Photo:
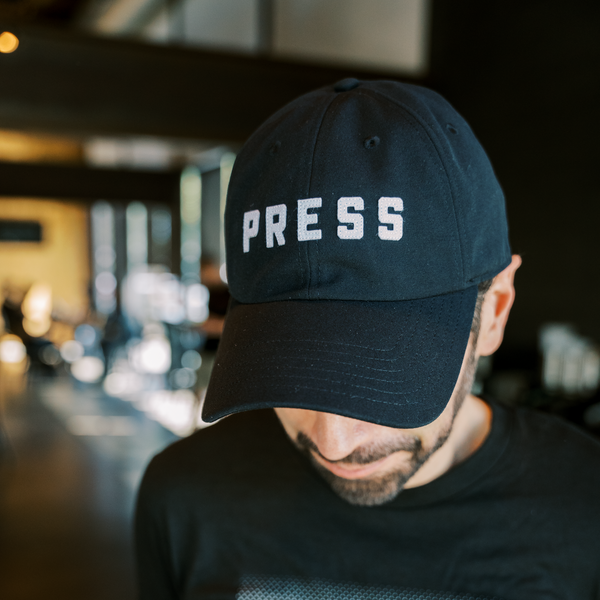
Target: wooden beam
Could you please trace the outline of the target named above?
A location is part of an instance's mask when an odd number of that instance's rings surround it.
[[[101,199],[111,201],[129,201],[133,200],[170,205],[178,202],[180,173],[176,171],[164,172],[121,170],[25,163],[0,162],[0,196],[11,197],[35,197],[93,201]]]
[[[20,39],[19,49],[11,54],[0,54],[0,128],[105,134],[112,135],[133,134],[241,142],[272,113],[294,98],[308,91],[349,76],[375,80],[388,74],[302,64],[241,55],[212,52],[85,36],[69,32],[18,27],[9,27]]]

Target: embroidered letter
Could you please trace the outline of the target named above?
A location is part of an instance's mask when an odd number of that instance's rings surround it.
[[[250,239],[255,237],[258,235],[259,229],[260,214],[259,210],[244,212],[243,229],[243,252],[246,253],[250,251]]]
[[[297,224],[298,228],[297,233],[298,241],[305,241],[321,239],[322,233],[320,229],[308,229],[308,225],[314,224],[318,223],[318,213],[308,213],[308,209],[313,208],[320,208],[322,205],[322,198],[312,198],[310,199],[302,199],[298,200],[298,219]]]
[[[379,222],[384,224],[378,227],[378,237],[382,240],[396,241],[401,239],[403,235],[403,216],[397,213],[403,211],[403,202],[401,198],[391,197],[380,197],[378,204],[378,208]],[[398,212],[394,213],[389,212],[390,208]],[[391,228],[385,225],[392,225]]]
[[[285,244],[285,239],[283,232],[286,226],[287,207],[284,203],[279,205],[266,207],[265,223],[266,235],[266,248],[274,248],[274,236],[276,239],[279,247]],[[277,221],[273,220],[276,215],[278,217]]]
[[[364,200],[360,197],[343,197],[338,200],[337,216],[340,223],[352,224],[352,228],[345,225],[339,225],[337,229],[337,234],[340,239],[362,239],[364,232],[364,223],[362,214],[355,212],[349,213],[348,210],[351,207],[358,211],[364,210]]]

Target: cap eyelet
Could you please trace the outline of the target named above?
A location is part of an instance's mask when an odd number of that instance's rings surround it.
[[[372,149],[377,147],[380,143],[380,138],[377,136],[372,136],[370,137],[365,139],[364,142],[364,147],[367,149]]]
[[[458,131],[451,123],[447,123],[446,126],[447,130],[451,133],[456,135],[457,133],[458,135]]]
[[[278,153],[280,149],[281,145],[281,143],[280,141],[276,141],[271,145],[269,149],[269,153],[270,155],[274,155]]]
[[[338,92],[343,92],[350,91],[354,89],[360,85],[360,81],[354,78],[347,78],[337,82],[334,86],[334,91],[340,93]]]

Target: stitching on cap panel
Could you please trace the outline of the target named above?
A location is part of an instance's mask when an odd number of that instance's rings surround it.
[[[403,369],[375,369],[371,367],[365,367],[377,371],[392,373],[404,372],[413,368],[413,363],[422,355],[419,353],[412,353],[409,359],[409,363],[405,365]],[[346,364],[349,366],[365,368],[362,362],[360,363],[344,363],[330,359],[321,359],[309,357],[300,357],[296,358],[292,357],[284,357],[278,354],[278,359],[282,358],[294,360],[313,360],[317,361],[322,360],[335,363],[333,364]],[[401,359],[397,356],[393,358],[366,358],[363,360],[374,360],[383,361],[391,363]],[[256,358],[255,360],[248,363],[248,365],[267,362],[270,363],[272,359],[268,358]],[[408,345],[412,340],[416,331],[416,326],[413,334],[406,343]],[[436,326],[438,325],[441,318],[439,311]],[[326,369],[315,367],[317,370],[327,371]],[[427,325],[426,333],[430,327]],[[347,354],[345,353],[338,352],[338,354]],[[301,368],[299,367],[287,367],[290,368]],[[436,327],[436,331],[438,331],[439,327]],[[434,341],[438,335],[434,336]],[[333,353],[333,351],[328,351],[329,353]]]
[[[416,392],[424,388],[425,384],[413,389],[409,392],[391,392],[384,390],[380,390],[347,382],[348,381],[333,381],[329,379],[325,379],[320,377],[315,377],[308,375],[288,375],[264,374],[261,376],[265,379],[269,379],[285,377],[290,378],[297,377],[301,377],[306,380],[313,381],[329,381],[327,382],[343,385],[348,385],[351,387],[368,389],[382,393],[391,394],[399,394],[399,395]],[[445,353],[445,358],[441,367],[436,370],[437,377],[434,378],[436,383],[441,377],[450,359],[449,353]],[[406,368],[410,369],[413,364],[408,364]],[[457,326],[455,325],[455,335]],[[413,357],[412,363],[416,359]]]
[[[361,357],[361,360],[366,361],[372,361],[392,363],[397,361],[401,358],[398,355],[392,358],[378,357]],[[354,353],[331,350],[318,350],[315,352],[320,352],[329,354],[347,356],[355,356]],[[318,361],[339,362],[342,364],[347,364],[357,366],[364,364],[362,363],[342,363],[333,359],[319,357],[315,355],[312,360]],[[252,361],[248,361],[248,364],[256,364],[259,362],[265,362],[272,363],[272,358],[261,359],[257,358]],[[291,357],[295,360],[311,360],[312,357],[299,357],[295,358]]]
[[[308,197],[312,196],[312,180],[314,168],[315,155],[320,133],[326,116],[332,105],[336,99],[334,95],[323,112],[320,122],[315,135],[312,152],[312,157],[310,163],[310,171],[308,179],[308,186],[307,195]],[[309,275],[307,285],[307,298],[311,299],[312,275],[312,271],[310,257],[310,242],[306,242],[306,252],[308,267],[308,271]],[[320,275],[317,271],[317,298],[319,294],[318,287]],[[318,244],[316,247],[317,259],[317,270],[319,267]],[[297,245],[301,245],[299,241]]]
[[[247,344],[248,349],[249,348],[264,344],[281,343],[291,343],[295,344],[302,343],[306,343],[316,345],[324,345],[341,346],[351,348],[357,348],[369,350],[377,352],[392,352],[398,347],[399,343],[397,343],[388,349],[382,349],[364,345],[344,342],[333,341],[332,342],[314,339],[293,340],[279,339],[258,341]],[[416,334],[417,326],[420,323],[423,307],[420,305],[416,314],[417,319],[413,327],[413,331],[407,343],[409,343]]]
[[[317,264],[317,281],[316,296],[320,299],[320,295],[321,273],[321,266],[319,244],[320,240],[315,240],[315,244]]]
[[[408,106],[383,92],[375,90],[365,90],[375,95],[380,96],[404,111],[412,120],[416,122],[425,133],[430,141],[440,162],[446,176],[446,184],[449,190],[452,201],[451,206],[458,236],[458,241],[461,254],[461,263],[459,266],[454,256],[452,256],[454,264],[460,267],[462,275],[461,280],[465,281],[465,262],[464,253],[456,209],[455,193],[450,182],[450,178],[445,163],[442,158],[436,142],[432,133],[433,129],[426,120],[422,118]],[[417,129],[416,124],[412,123],[413,128]]]
[[[328,379],[319,378],[307,376],[303,376],[303,379],[311,381],[326,381],[334,384],[347,385],[351,387],[360,388],[386,394],[392,394],[400,396],[414,393],[419,391],[425,387],[425,384],[406,392],[400,392],[396,391],[392,392],[357,385],[339,381],[332,381]],[[334,393],[348,397],[368,400],[376,403],[395,404],[387,401],[351,394],[333,389],[327,389],[319,388],[303,385],[293,385],[297,389],[304,389]],[[436,370],[436,376],[434,382],[437,383],[441,377],[450,358],[448,353],[445,353],[445,358],[441,368]],[[263,374],[261,379],[288,379],[301,376],[287,375]],[[251,385],[246,382],[244,385],[249,388],[262,389],[257,385]],[[456,339],[455,334],[459,324],[455,324],[453,339]],[[432,384],[428,381],[427,387]]]
[[[304,279],[304,275],[305,269],[302,261],[301,254],[301,247],[300,243],[296,243],[297,249],[297,256],[299,268],[301,279],[302,280]],[[295,208],[296,218],[296,223],[298,220],[298,210],[297,203]],[[297,230],[296,232],[296,237],[297,235]]]
[[[306,361],[313,360],[320,363],[324,363],[325,362],[343,366],[354,367],[354,368],[358,367],[373,371],[392,373],[400,372],[402,369],[389,369],[373,367],[364,365],[363,362],[357,363],[346,362],[327,358],[316,358],[304,357],[284,356],[278,355],[279,360],[280,359],[295,361]],[[264,358],[247,362],[248,365],[267,363],[272,364],[271,358]],[[364,359],[367,360],[376,360],[390,362],[395,362],[399,360],[399,357],[391,359]],[[292,366],[287,368],[302,368]],[[420,357],[422,353],[418,353],[418,357]]]
[[[267,375],[263,375],[262,379],[279,379],[286,378],[284,379],[298,378],[311,381],[320,382],[326,382],[332,384],[342,385],[357,389],[392,395],[404,395],[422,390],[425,386],[424,384],[409,391],[404,392],[390,391],[364,385],[353,384],[346,381],[340,381],[319,377],[307,377],[303,375],[294,375],[286,374],[288,375],[269,374]],[[310,387],[292,384],[295,388],[299,388],[303,387],[307,389],[311,389]]]
[[[422,307],[419,307],[417,314],[417,319],[415,322],[412,333],[408,340],[404,343],[407,345],[411,343],[417,331],[421,319]],[[409,358],[407,363],[404,368],[404,370],[408,370],[412,369],[414,364],[418,359],[417,353],[413,353]],[[376,360],[388,362],[395,362],[400,359],[397,357],[384,359],[380,358],[370,358],[367,360]],[[345,353],[326,350],[324,352],[348,355],[350,353]],[[440,311],[437,311],[437,321],[436,325],[439,324],[441,317]],[[429,324],[426,327],[426,334],[429,329]],[[393,348],[395,351],[399,344],[397,344]]]
[[[356,394],[352,394],[334,389],[322,388],[304,385],[295,385],[294,388],[299,389],[303,389],[341,395],[353,399],[366,400],[375,403],[393,406],[397,406],[398,402],[390,402]],[[265,389],[256,385],[248,385],[247,388],[252,389]],[[413,392],[404,392],[402,393],[397,393],[397,395],[406,395]],[[412,404],[409,400],[407,403]],[[282,385],[277,387],[283,387]]]
[[[329,369],[317,367],[310,367],[316,371],[320,371],[326,373],[333,373],[342,376],[353,377],[375,381],[378,381],[390,384],[396,384],[399,382],[396,380],[384,379],[370,376],[366,375],[361,375],[354,373],[347,373],[343,371],[333,369]],[[406,372],[406,369],[390,370],[383,370],[383,369],[379,371],[395,374],[399,373]],[[294,369],[298,370],[303,368],[302,367],[288,366],[287,365],[286,369]],[[292,378],[297,376],[291,375]]]

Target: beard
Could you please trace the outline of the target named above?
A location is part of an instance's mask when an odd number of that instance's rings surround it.
[[[477,363],[474,347],[467,359],[466,365],[452,399],[453,405],[451,417],[446,425],[426,448],[419,436],[410,434],[410,429],[404,430],[398,438],[392,441],[358,448],[349,455],[340,460],[327,462],[343,464],[365,465],[380,460],[397,452],[404,452],[408,455],[402,466],[380,476],[362,479],[346,479],[334,474],[316,460],[315,455],[322,456],[314,442],[304,432],[299,432],[295,441],[298,448],[309,459],[313,466],[337,495],[351,504],[359,506],[376,506],[391,501],[401,493],[407,483],[436,451],[444,445],[452,430],[456,416],[472,387]]]

